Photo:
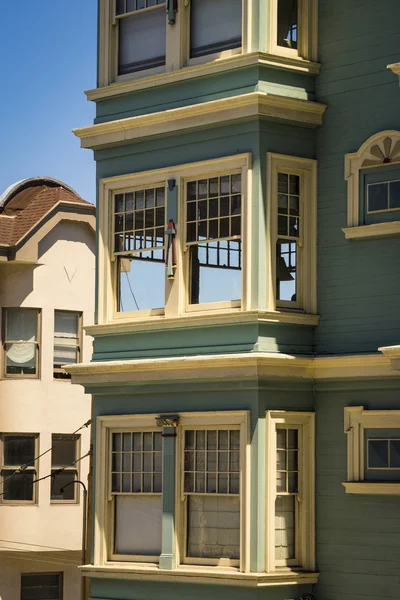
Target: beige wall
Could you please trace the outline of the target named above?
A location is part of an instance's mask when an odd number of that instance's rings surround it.
[[[94,232],[86,225],[65,220],[55,227],[39,244],[39,264],[34,267],[26,265],[2,265],[0,269],[0,307],[32,307],[41,309],[41,361],[40,379],[32,380],[0,379],[0,432],[39,433],[40,454],[51,447],[51,433],[72,433],[90,418],[90,397],[85,395],[81,386],[74,386],[67,380],[53,380],[53,351],[54,309],[61,309],[83,311],[83,325],[93,324],[94,302],[94,255],[95,247]],[[82,501],[77,505],[50,505],[50,478],[39,483],[38,505],[16,506],[0,504],[0,553],[3,546],[18,548],[22,551],[42,550],[37,545],[68,550],[80,550],[81,543]],[[51,470],[51,451],[39,459],[38,477],[49,474]],[[85,335],[83,345],[83,361],[90,361],[92,349],[92,339]],[[81,433],[81,456],[89,451],[89,429],[83,429]],[[81,480],[86,483],[89,463],[86,457],[79,465]],[[21,558],[11,560],[14,569],[20,572],[21,562]],[[4,578],[3,559],[0,557],[0,583]],[[15,596],[7,594],[2,596],[12,600]],[[80,501],[83,494],[79,485]],[[46,566],[42,561],[39,570]],[[65,598],[77,597],[69,594]]]

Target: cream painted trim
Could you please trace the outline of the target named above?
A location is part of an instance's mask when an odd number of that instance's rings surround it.
[[[351,239],[355,240],[360,239],[376,238],[388,236],[400,235],[400,221],[392,221],[390,222],[386,222],[355,226],[341,229],[345,235],[345,239]]]
[[[370,137],[362,144],[357,152],[345,155],[345,179],[348,184],[348,228],[351,228],[360,226],[360,199],[359,194],[360,180],[359,173],[361,169],[391,166],[394,162],[369,165],[362,165],[366,159],[377,159],[376,155],[371,156],[370,151],[374,145],[382,145],[385,138],[389,138],[392,142],[392,146],[400,141],[400,131],[392,130],[387,130],[378,133]],[[351,239],[348,235],[348,229],[344,231],[347,239]],[[357,236],[352,235],[352,240]]]
[[[270,225],[267,231],[268,254],[267,261],[269,268],[267,275],[267,286],[269,290],[269,296],[267,300],[267,310],[283,310],[283,306],[277,308],[276,291],[276,243],[278,238],[277,225],[278,197],[278,173],[283,172],[298,175],[300,179],[301,190],[300,217],[301,229],[298,247],[299,255],[297,261],[299,266],[298,273],[298,287],[297,291],[298,299],[295,308],[299,307],[307,313],[313,314],[317,312],[316,258],[317,238],[317,161],[309,159],[271,153],[267,153],[268,190],[268,203],[269,216],[267,221]]]
[[[266,411],[267,424],[266,461],[266,572],[271,573],[276,572],[278,568],[275,562],[275,511],[276,489],[276,429],[278,424],[299,429],[299,496],[300,500],[299,513],[299,522],[296,527],[296,538],[299,537],[297,558],[302,568],[311,572],[315,570],[315,413],[306,412]]]
[[[176,319],[185,314],[186,308],[186,291],[184,264],[185,260],[183,243],[185,229],[182,209],[184,200],[184,179],[241,170],[243,178],[245,195],[249,197],[250,191],[246,191],[247,173],[251,168],[252,159],[251,154],[241,154],[211,160],[185,164],[172,167],[109,178],[100,180],[99,185],[99,204],[98,208],[99,220],[98,275],[99,279],[98,290],[98,319],[100,324],[114,324],[120,321],[128,321],[132,324],[137,320],[142,320],[149,324],[164,321],[166,317]],[[179,198],[178,203],[180,214],[178,220],[179,226],[176,241],[176,253],[179,258],[174,280],[166,282],[165,316],[154,315],[150,320],[148,314],[129,312],[131,313],[116,312],[116,292],[115,263],[112,252],[113,244],[113,196],[116,192],[155,184],[166,185],[167,179],[175,179],[178,187]],[[197,314],[206,314],[212,312],[205,308],[204,312],[199,304]],[[166,208],[166,217],[168,221],[168,202]],[[227,308],[228,311],[238,311],[234,308]]]
[[[391,364],[391,368],[395,370],[400,370],[400,344],[399,346],[395,346],[385,347],[378,348],[379,351],[383,353],[384,356],[389,359]]]
[[[387,69],[391,70],[393,73],[399,76],[400,76],[400,61],[399,63],[395,63],[387,65]]]
[[[268,18],[269,26],[268,36],[269,40],[269,45],[268,50],[273,54],[294,59],[302,59],[313,61],[317,61],[318,39],[318,0],[299,0],[298,17],[299,17],[298,24],[298,49],[285,48],[277,44],[278,0],[269,0],[269,14]]]
[[[390,368],[390,360],[380,354],[318,358],[308,357],[301,357],[279,353],[239,353],[226,355],[211,355],[115,361],[101,361],[66,366],[65,370],[71,374],[73,383],[95,386],[133,382],[200,380],[210,378],[223,380],[228,378],[237,379],[278,377],[296,379],[316,380],[354,378],[370,378],[374,377],[387,378],[398,377],[398,373]]]
[[[362,482],[343,482],[342,486],[343,485],[347,494],[357,494],[380,495],[400,495],[400,483]]]
[[[400,428],[400,410],[365,410],[363,406],[344,407],[344,431],[347,435],[347,477],[348,481],[343,483],[347,493],[368,493],[368,487],[363,487],[372,485],[370,482],[362,483],[362,488],[354,487],[354,482],[364,482],[365,461],[364,434],[365,429],[376,428]],[[381,487],[381,491],[373,492],[382,494],[386,493],[393,494],[392,488],[397,484],[391,483],[382,488],[383,483],[373,484]],[[399,488],[400,490],[400,483],[398,483]]]
[[[172,570],[163,570],[153,566],[137,566],[116,563],[101,566],[85,565],[80,567],[83,576],[99,578],[112,579],[140,580],[175,581],[179,578],[179,582],[186,583],[203,583],[219,585],[231,585],[254,588],[285,585],[311,585],[317,583],[319,574],[296,571],[283,570],[272,574],[260,573],[241,573],[234,570],[205,567],[182,566]]]
[[[322,117],[327,105],[311,101],[258,92],[253,92],[235,96],[143,115],[116,120],[76,129],[72,131],[81,141],[81,147],[95,149],[109,145],[146,138],[150,136],[177,132],[200,127],[218,125],[234,120],[238,120],[257,116],[277,118],[314,126],[322,125]]]

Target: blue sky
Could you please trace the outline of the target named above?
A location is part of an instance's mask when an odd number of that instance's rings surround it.
[[[93,123],[95,105],[85,99],[84,91],[96,86],[97,0],[22,0],[9,2],[0,0],[0,63],[2,82],[0,97],[1,142],[0,179],[0,194],[14,181],[38,175],[48,175],[59,179],[72,186],[83,198],[95,202],[95,165],[92,151],[80,149],[79,140],[71,133],[71,129]]]

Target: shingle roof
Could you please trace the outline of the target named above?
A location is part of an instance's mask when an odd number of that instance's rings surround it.
[[[3,201],[0,214],[0,246],[15,246],[27,232],[40,222],[43,217],[53,208],[60,204],[75,204],[93,208],[93,215],[95,211],[94,206],[82,198],[70,188],[57,181],[47,178],[27,180],[9,188],[7,196],[3,194]]]

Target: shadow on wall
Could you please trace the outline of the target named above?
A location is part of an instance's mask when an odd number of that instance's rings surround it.
[[[7,276],[4,287],[0,293],[0,305],[4,307],[11,306],[20,306],[24,301],[33,291],[34,271],[38,265],[32,265],[25,264],[21,265],[7,265]],[[23,277],[20,276],[23,272]]]
[[[62,221],[53,229],[39,242],[38,249],[38,260],[58,241],[61,240],[71,242],[78,244],[85,244],[92,253],[95,254],[95,236],[93,231],[88,224],[82,223],[66,221]]]

